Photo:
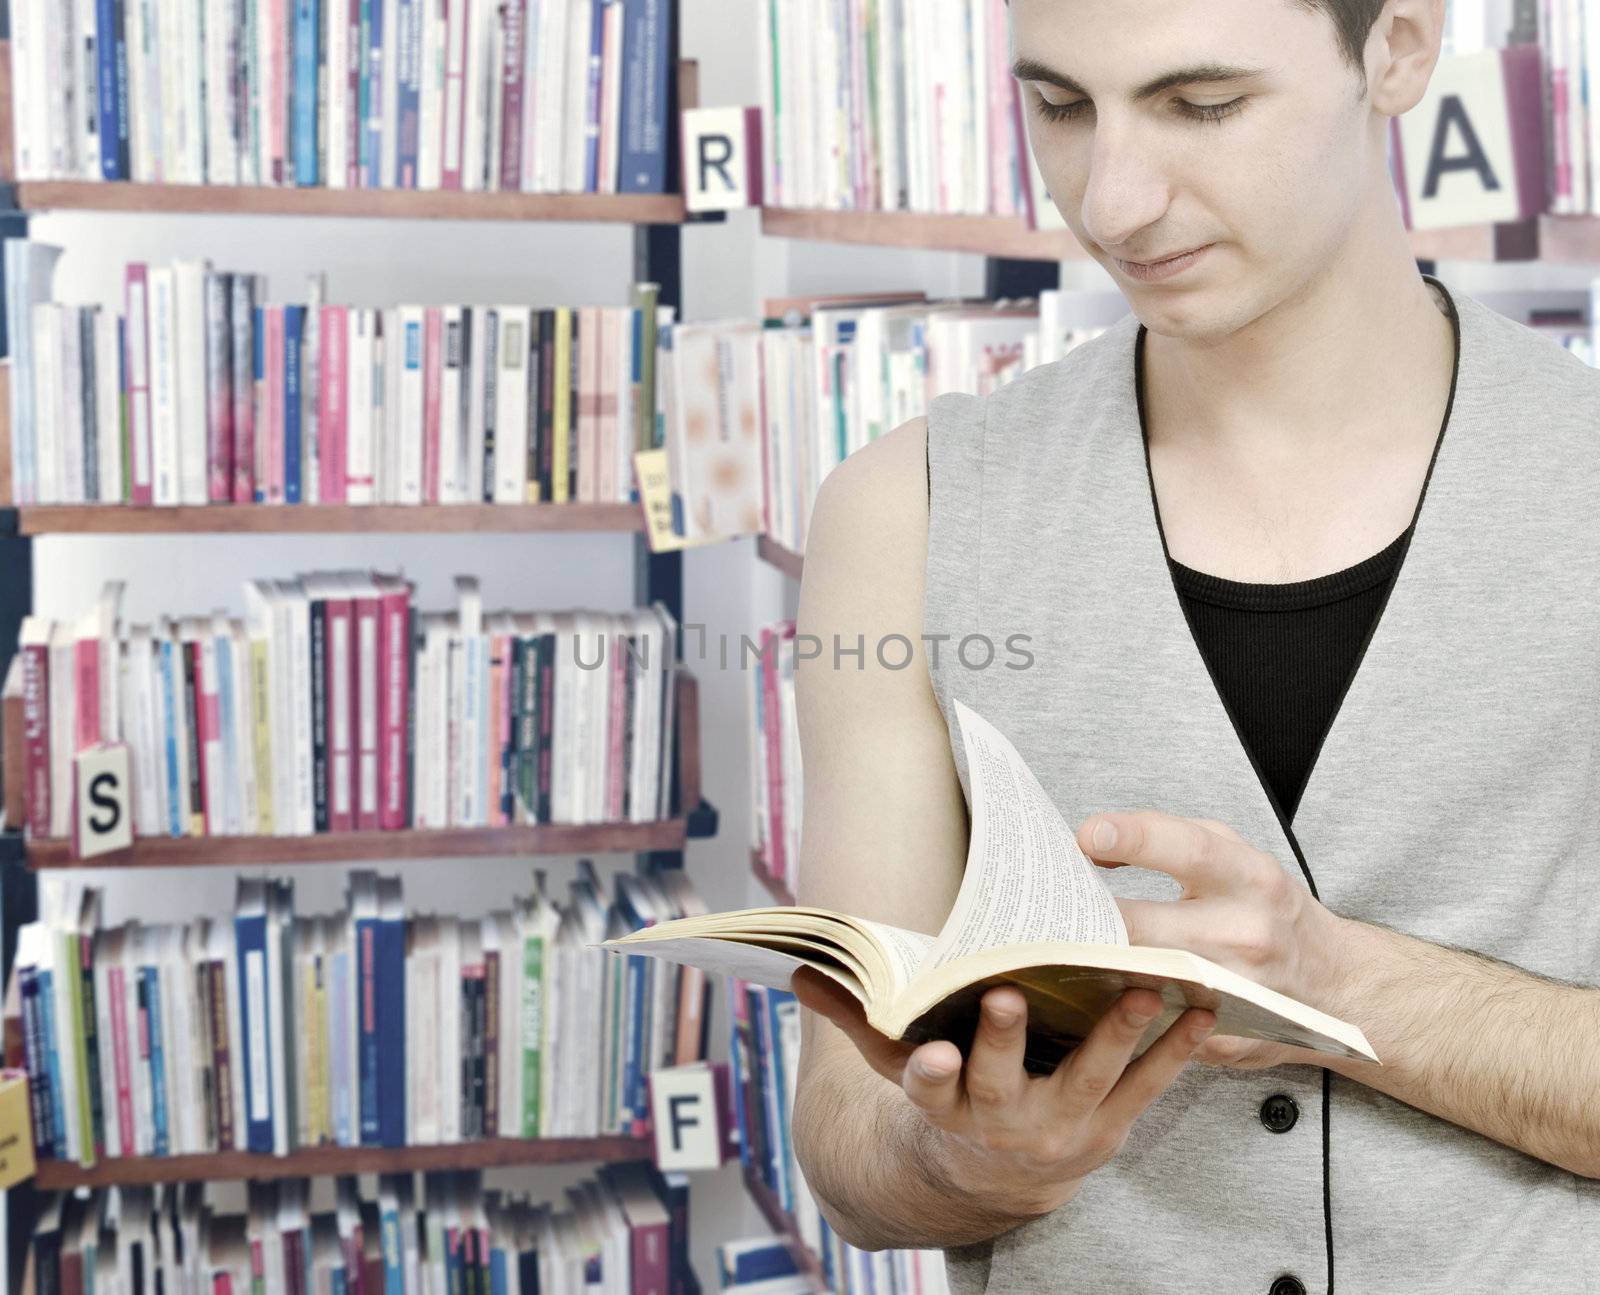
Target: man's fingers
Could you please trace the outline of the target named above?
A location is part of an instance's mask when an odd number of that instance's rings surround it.
[[[964,1101],[961,1082],[962,1058],[958,1048],[952,1042],[941,1040],[925,1044],[915,1049],[905,1063],[899,1080],[909,1100],[935,1124],[945,1128],[957,1114]]]
[[[832,979],[811,967],[799,967],[791,977],[791,989],[802,1006],[824,1017],[846,1034],[873,1070],[897,1084],[912,1049],[909,1045],[888,1038],[867,1023],[864,1010],[856,998]]]
[[[1068,1118],[1082,1118],[1097,1108],[1114,1089],[1146,1028],[1161,1010],[1161,996],[1153,990],[1140,988],[1126,990],[1095,1025],[1079,1046],[1060,1062],[1047,1081],[1051,1088],[1051,1098]]]
[[[965,1086],[967,1099],[976,1106],[991,1110],[1012,1109],[1020,1096],[1026,1078],[1023,1067],[1026,1038],[1027,1005],[1022,993],[1013,986],[999,986],[986,991],[981,1000],[978,1024],[966,1065]]]
[[[1192,1008],[1185,1012],[1136,1060],[1127,1067],[1120,1081],[1101,1105],[1100,1114],[1121,1129],[1127,1129],[1169,1085],[1192,1057],[1194,1052],[1215,1026],[1215,1014],[1207,1010]]]

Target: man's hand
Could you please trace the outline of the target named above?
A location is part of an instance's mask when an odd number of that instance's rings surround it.
[[[1021,1215],[1044,1215],[1072,1198],[1083,1178],[1117,1154],[1137,1117],[1165,1090],[1215,1024],[1214,1013],[1200,1009],[1188,1010],[1131,1064],[1133,1050],[1163,1005],[1159,994],[1147,989],[1127,990],[1049,1076],[1036,1076],[1025,1071],[1026,1000],[1014,986],[996,986],[983,995],[975,1038],[965,1062],[954,1042],[935,1041],[916,1046],[890,1040],[868,1025],[858,1001],[820,973],[802,967],[793,975],[792,988],[801,1003],[839,1026],[874,1070],[899,1086],[936,1132],[932,1141],[944,1172],[966,1190],[984,1193]]]
[[[1099,813],[1087,819],[1077,830],[1078,845],[1093,862],[1105,867],[1138,866],[1169,874],[1183,886],[1177,901],[1117,900],[1132,944],[1187,949],[1298,1001],[1338,1015],[1333,989],[1338,983],[1343,920],[1324,906],[1270,854],[1249,844],[1232,828],[1216,820],[1184,818],[1153,810],[1127,813]],[[1328,1060],[1312,1050],[1234,1037],[1213,1037],[1195,1055],[1199,1062],[1255,1069],[1286,1063],[1325,1065]]]

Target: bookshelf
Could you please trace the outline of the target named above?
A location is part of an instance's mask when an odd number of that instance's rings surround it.
[[[784,1209],[775,1193],[752,1171],[746,1170],[743,1175],[746,1190],[770,1226],[785,1242],[801,1271],[815,1280],[817,1291],[827,1291],[827,1287],[820,1259],[801,1239],[793,1217]]]
[[[484,1168],[586,1162],[615,1162],[650,1158],[654,1151],[651,1139],[614,1136],[597,1138],[487,1139],[449,1144],[392,1148],[323,1146],[298,1150],[281,1157],[249,1152],[106,1159],[87,1169],[72,1162],[40,1160],[35,1183],[39,1189],[52,1191],[177,1182],[292,1178],[349,1174]]]
[[[678,57],[678,6],[672,5],[665,27],[668,63],[675,71],[665,88],[666,191],[660,194],[545,193],[277,186],[214,186],[68,180],[16,179],[10,46],[0,3],[0,214],[9,235],[24,235],[35,212],[75,211],[114,221],[121,212],[168,216],[345,217],[353,220],[592,223],[632,226],[632,260],[618,272],[660,285],[659,303],[682,310],[681,237],[684,224],[722,222],[723,215],[689,216],[679,184],[679,110],[698,103],[697,66]],[[81,866],[256,869],[267,864],[341,864],[383,860],[635,853],[641,872],[681,867],[687,840],[716,834],[718,812],[700,796],[698,688],[687,671],[679,672],[673,817],[654,823],[563,824],[288,837],[146,838],[124,853],[79,864],[66,841],[30,840],[0,823],[0,960],[9,982],[20,926],[38,917],[40,878]],[[521,505],[219,505],[173,508],[88,505],[0,506],[0,674],[14,655],[19,622],[34,606],[35,537],[70,535],[355,535],[367,533],[463,536],[614,533],[631,537],[634,606],[660,601],[683,624],[682,554],[649,552],[637,504],[565,504]],[[31,1231],[39,1192],[122,1184],[272,1178],[371,1172],[478,1168],[642,1159],[653,1153],[646,1138],[489,1139],[399,1148],[318,1146],[279,1157],[246,1153],[110,1159],[90,1169],[59,1161],[41,1160],[33,1188],[7,1192],[8,1290],[31,1268]],[[0,500],[11,500],[9,429],[0,417]],[[0,384],[9,381],[9,365],[0,362]],[[0,412],[10,403],[0,385]]]

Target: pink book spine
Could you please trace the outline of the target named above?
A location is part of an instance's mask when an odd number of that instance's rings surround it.
[[[1011,112],[1010,99],[1016,85],[1007,68],[1008,51],[1007,0],[987,0],[988,44],[990,57],[988,126],[989,130],[989,209],[996,215],[1015,215],[1013,168],[1016,159],[1009,149]]]
[[[234,363],[232,387],[233,403],[233,446],[232,503],[241,504],[254,503],[256,492],[256,409],[258,394],[254,373],[254,344],[255,312],[252,304],[247,310],[234,310],[232,320],[235,330],[233,355]],[[236,304],[245,304],[240,289],[235,286]]]
[[[626,711],[626,687],[629,651],[626,635],[618,634],[611,637],[611,663],[610,702],[608,710],[608,737],[606,821],[619,822],[623,819],[626,754],[624,746]]]
[[[380,665],[382,676],[380,695],[379,771],[380,783],[380,827],[386,831],[406,828],[405,811],[406,763],[408,755],[405,745],[410,662],[408,649],[409,593],[404,589],[385,591],[381,606]]]
[[[787,878],[782,793],[783,782],[780,714],[777,687],[777,657],[782,648],[781,635],[770,628],[764,628],[761,633],[760,671],[763,700],[763,723],[767,752],[769,870],[776,879],[783,880]]]
[[[265,327],[264,370],[265,396],[264,403],[265,425],[259,432],[262,444],[261,458],[265,485],[265,503],[282,504],[285,500],[284,436],[284,409],[285,323],[284,308],[280,305],[268,306],[263,312]]]
[[[758,400],[758,439],[761,457],[762,504],[762,533],[772,535],[774,527],[774,513],[772,493],[773,462],[769,419],[768,388],[766,377],[767,364],[763,355],[763,362],[757,366]],[[789,537],[784,536],[784,543],[789,542]]]
[[[325,503],[343,503],[346,499],[345,449],[347,432],[348,336],[348,307],[335,305],[322,307],[319,335],[321,386],[319,416],[322,452],[319,462],[321,500]]]
[[[205,293],[206,327],[205,347],[207,404],[206,413],[208,503],[230,503],[233,487],[233,452],[234,442],[231,364],[231,278],[208,273]]]
[[[505,636],[490,634],[489,715],[488,731],[480,734],[480,741],[487,749],[486,765],[488,770],[484,822],[489,825],[500,825],[500,797],[502,777],[500,758],[500,737],[504,716],[503,678],[507,672],[503,655]]]
[[[129,263],[125,272],[125,349],[126,379],[128,390],[130,503],[149,507],[153,501],[153,493],[148,368],[147,268],[144,263]]]
[[[578,502],[595,502],[595,461],[597,453],[593,412],[592,360],[598,349],[596,333],[596,309],[584,306],[578,308],[578,388],[576,409],[578,454],[576,491]]]
[[[220,751],[222,741],[220,703],[215,668],[208,670],[204,667],[205,653],[200,642],[187,645],[193,651],[196,675],[198,744],[200,756],[200,780],[204,813],[205,833],[209,836],[222,835],[225,830],[223,815],[225,801],[224,788],[212,785],[210,775],[214,767],[206,754],[212,750]]]
[[[666,1221],[656,1223],[632,1225],[630,1229],[631,1261],[631,1289],[634,1295],[669,1295],[672,1288],[670,1279],[668,1249],[669,1241],[669,1226]]]
[[[111,1024],[115,1088],[120,1136],[120,1154],[126,1156],[136,1155],[126,1012],[125,983],[123,969],[119,964],[108,968],[108,984],[110,996],[109,1012]]]
[[[264,0],[264,17],[269,32],[268,63],[265,100],[262,105],[262,113],[268,120],[268,135],[271,184],[283,184],[285,174],[285,145],[287,92],[285,0]]]
[[[500,7],[502,26],[502,50],[501,87],[502,105],[501,154],[499,163],[500,189],[516,191],[521,187],[523,92],[523,48],[526,0],[504,0]]]
[[[447,12],[445,77],[441,121],[441,188],[448,190],[460,190],[462,186],[462,162],[464,141],[466,39],[470,21],[469,0],[445,0]]]
[[[359,117],[359,90],[362,53],[361,44],[361,18],[362,0],[348,0],[346,48],[348,52],[348,63],[344,73],[344,91],[346,98],[346,148],[347,164],[346,185],[350,188],[362,187],[363,177],[360,165],[360,140],[365,124]]]
[[[75,708],[76,716],[75,750],[82,751],[101,741],[99,640],[94,638],[81,638],[76,641],[74,657],[77,692]]]
[[[48,665],[48,648],[42,644],[28,644],[23,647],[23,694],[24,746],[26,774],[26,809],[28,834],[42,840],[50,835],[51,801],[51,762],[49,746]]]
[[[597,481],[598,502],[616,502],[618,375],[617,353],[618,333],[613,323],[620,308],[603,308],[600,312],[601,328],[597,406],[598,441],[599,445]]]
[[[423,498],[426,503],[438,503],[440,499],[439,483],[441,455],[440,440],[443,334],[442,307],[427,307],[425,311],[424,346],[424,429],[423,452]]]
[[[354,783],[352,749],[355,691],[354,686],[353,616],[351,599],[330,599],[326,602],[327,636],[325,693],[328,709],[328,749],[326,766],[329,832],[349,832],[354,830]]]
[[[357,829],[364,832],[380,828],[379,802],[380,775],[379,770],[379,713],[383,681],[382,600],[378,596],[355,599],[354,610],[356,630],[354,660],[354,727],[356,752],[353,795]]]

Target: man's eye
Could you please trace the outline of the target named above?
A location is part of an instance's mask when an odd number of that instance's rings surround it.
[[[1180,115],[1194,121],[1217,122],[1241,110],[1246,98],[1242,96],[1225,103],[1212,105],[1200,105],[1181,100],[1174,101]],[[1076,118],[1091,106],[1088,100],[1056,102],[1046,99],[1039,93],[1037,100],[1039,114],[1047,121],[1058,122]]]

